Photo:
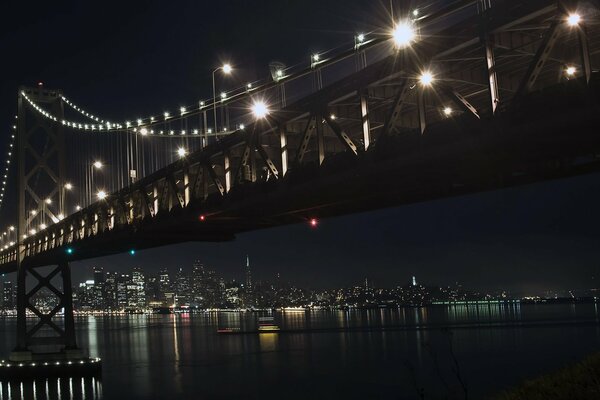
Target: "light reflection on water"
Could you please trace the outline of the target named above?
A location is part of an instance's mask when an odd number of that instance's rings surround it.
[[[94,357],[103,358],[103,382],[91,379],[58,379],[0,385],[0,399],[128,399],[264,397],[265,393],[280,393],[282,398],[415,398],[415,386],[426,388],[427,398],[460,396],[460,387],[452,373],[452,353],[459,361],[473,398],[479,398],[546,371],[554,369],[600,349],[600,328],[597,304],[563,305],[522,305],[518,303],[492,303],[372,310],[319,310],[257,313],[233,312],[168,315],[94,316],[77,318],[78,343]],[[298,332],[228,335],[216,335],[217,327],[237,327],[244,331],[256,331],[258,316],[272,315],[281,329]],[[0,354],[8,354],[14,342],[15,319],[0,319]],[[448,384],[447,390],[438,377],[442,375]]]
[[[14,400],[19,399],[23,400],[72,399],[98,400],[103,398],[101,381],[92,377],[86,378],[56,378],[32,380],[21,382],[0,382],[0,400]]]

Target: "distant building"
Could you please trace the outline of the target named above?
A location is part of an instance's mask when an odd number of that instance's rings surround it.
[[[103,307],[105,310],[112,311],[118,310],[117,293],[117,283],[119,274],[116,272],[107,272],[105,276],[104,287],[104,305]]]
[[[169,306],[173,304],[173,291],[171,285],[170,277],[167,269],[163,268],[160,272],[159,277],[160,298],[164,303],[164,305]]]
[[[252,276],[250,266],[249,256],[247,254],[246,263],[246,284],[245,288],[248,293],[251,293],[252,291]]]
[[[94,295],[93,308],[97,310],[101,310],[106,307],[105,294],[105,279],[104,272],[102,267],[93,267],[94,285]]]
[[[147,304],[153,307],[157,307],[162,305],[163,297],[161,296],[160,285],[160,281],[159,276],[155,275],[151,275],[146,278],[146,283],[145,287],[146,299]]]
[[[96,305],[95,298],[95,284],[94,280],[87,280],[79,285],[77,293],[77,308],[81,310],[94,310]]]
[[[2,282],[2,308],[7,309],[11,309],[15,308],[14,298],[14,294],[13,285],[11,281],[6,281]]]
[[[190,285],[189,278],[182,268],[179,268],[175,278],[175,288],[176,300],[178,305],[189,305],[190,301]]]
[[[145,280],[142,268],[136,267],[132,269],[130,289],[128,292],[128,304],[129,308],[140,310],[144,309],[146,306]]]
[[[128,290],[132,289],[128,287],[131,281],[131,276],[128,274],[119,274],[117,281],[116,297],[117,307],[120,310],[127,309],[129,306],[128,297]]]

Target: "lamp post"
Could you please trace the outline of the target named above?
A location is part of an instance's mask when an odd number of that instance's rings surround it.
[[[95,169],[100,170],[102,169],[104,165],[101,161],[95,161],[91,166],[90,184],[89,199],[89,203],[90,205],[93,201],[93,194],[92,194],[95,189],[94,184],[94,171]]]
[[[73,185],[72,184],[67,182],[61,188],[61,196],[59,210],[60,208],[60,213],[64,215],[67,215],[66,199],[66,191],[69,191],[73,189]]]
[[[216,107],[217,99],[216,94],[215,73],[220,70],[223,71],[224,74],[228,75],[232,72],[232,68],[230,64],[226,63],[227,64],[224,64],[220,67],[213,70],[212,75],[213,97],[213,111],[214,125],[214,129],[215,135],[218,131],[217,126],[217,116]]]

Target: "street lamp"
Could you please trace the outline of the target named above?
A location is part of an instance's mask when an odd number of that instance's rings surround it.
[[[430,86],[432,83],[434,79],[432,73],[428,71],[424,71],[419,78],[420,83],[424,86]]]
[[[392,33],[392,37],[394,42],[398,48],[402,48],[407,46],[414,40],[416,35],[415,30],[411,22],[407,21],[400,21],[395,27]]]
[[[578,13],[574,13],[567,16],[567,23],[572,27],[578,26],[581,21],[581,17]]]
[[[255,101],[252,106],[251,110],[253,114],[256,119],[260,119],[264,118],[269,114],[269,110],[266,104],[262,101]]]
[[[232,71],[232,67],[228,62],[220,67],[213,70],[212,75],[213,97],[213,108],[214,128],[214,132],[218,132],[217,126],[216,99],[216,90],[215,77],[215,73],[220,70],[226,75],[230,75]]]
[[[187,150],[185,148],[181,147],[179,148],[178,148],[177,152],[180,158],[182,158],[186,156],[187,154]]]

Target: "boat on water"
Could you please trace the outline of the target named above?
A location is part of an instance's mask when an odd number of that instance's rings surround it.
[[[258,331],[242,331],[240,327],[226,327],[218,328],[217,331],[218,334],[236,334],[267,333],[277,332],[280,331],[279,326],[275,324],[273,316],[267,317],[260,317],[258,320]]]
[[[259,317],[258,324],[258,329],[259,333],[264,333],[278,331],[280,330],[279,326],[274,323],[274,317],[270,316],[266,317]]]

